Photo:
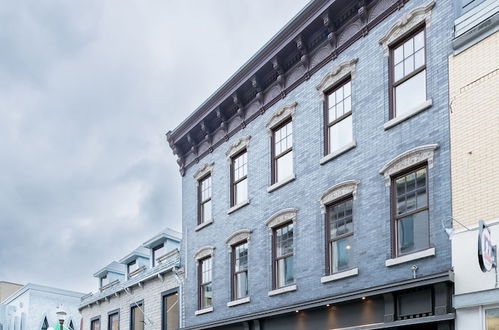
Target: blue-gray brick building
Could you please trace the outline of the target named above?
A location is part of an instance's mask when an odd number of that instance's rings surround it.
[[[167,135],[170,146],[177,157],[182,177],[183,227],[182,257],[185,268],[185,329],[452,329],[454,317],[451,302],[453,288],[449,240],[443,228],[451,213],[450,186],[447,58],[451,51],[453,9],[451,0],[381,0],[359,1],[328,0],[311,2],[186,120]]]

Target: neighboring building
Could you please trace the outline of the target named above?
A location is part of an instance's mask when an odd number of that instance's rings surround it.
[[[480,269],[478,254],[478,224],[481,219],[489,226],[493,245],[499,245],[499,34],[499,1],[495,0],[456,1],[456,11],[454,42],[454,53],[449,58],[450,112],[453,216],[456,231],[451,234],[453,263],[455,274],[455,289],[454,306],[456,310],[456,330],[478,329],[483,330],[499,329],[499,291],[497,282],[499,278],[494,270],[484,272]]]
[[[82,297],[80,307],[83,323],[83,330],[116,330],[120,329],[141,330],[171,330],[178,329],[181,324],[181,290],[179,286],[182,276],[180,266],[180,257],[179,250],[181,238],[181,234],[170,229],[165,229],[120,260],[120,263],[114,261],[94,274],[99,284],[99,292]]]
[[[44,286],[29,283],[3,301],[0,305],[0,315],[4,313],[3,317],[0,316],[0,329],[5,330],[45,330],[59,323],[56,313],[62,305],[67,314],[65,327],[69,329],[80,330],[80,315],[78,309],[82,293]]]
[[[451,244],[441,222],[451,216],[449,130],[448,57],[451,53],[453,4],[450,0],[429,1],[379,0],[362,1],[340,0],[313,0],[305,8],[190,116],[166,137],[177,158],[182,177],[185,329],[374,329],[452,329],[455,317],[451,304],[453,281],[451,269]]]
[[[15,292],[23,287],[23,285],[5,281],[0,281],[0,303],[4,301],[4,300]]]

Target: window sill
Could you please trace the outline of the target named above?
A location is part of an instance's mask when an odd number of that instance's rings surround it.
[[[231,214],[232,213],[249,204],[250,204],[250,200],[248,199],[238,204],[233,206],[227,210],[227,214]]]
[[[250,301],[250,296],[243,298],[237,300],[231,301],[227,303],[227,307],[231,307],[247,303],[251,302]]]
[[[288,286],[273,290],[268,292],[268,296],[273,296],[289,292],[295,291],[297,290],[297,286],[296,284],[294,285]]]
[[[198,231],[207,226],[213,223],[213,219],[211,219],[207,221],[200,224],[195,227],[195,231]]]
[[[208,313],[213,312],[213,307],[209,307],[207,308],[195,311],[195,314],[196,316]]]
[[[294,181],[296,178],[296,177],[293,173],[293,175],[285,179],[284,180],[273,184],[267,188],[267,192],[269,192],[269,193],[276,190],[290,182]]]
[[[395,258],[386,260],[384,264],[388,267],[415,260],[416,260],[432,256],[435,256],[435,248],[431,248],[424,250],[413,253]]]
[[[354,268],[349,270],[336,273],[326,276],[321,277],[321,283],[327,283],[333,281],[335,281],[341,279],[358,275],[358,268]]]
[[[320,160],[320,165],[322,165],[339,156],[356,147],[356,141],[352,141],[343,147],[327,155]]]
[[[432,105],[432,100],[430,99],[425,101],[418,106],[390,120],[383,125],[385,131],[386,130],[387,130],[406,120],[427,109],[431,107]]]

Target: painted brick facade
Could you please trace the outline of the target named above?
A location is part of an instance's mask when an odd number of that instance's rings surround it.
[[[431,22],[427,27],[427,99],[433,100],[430,108],[387,130],[382,127],[389,120],[388,79],[388,59],[379,41],[388,29],[405,13],[428,1],[411,1],[380,24],[300,85],[220,147],[201,160],[198,165],[188,169],[182,182],[185,284],[186,327],[254,313],[322,297],[332,296],[413,278],[411,265],[418,265],[418,276],[447,272],[451,267],[450,242],[440,223],[451,215],[450,185],[447,59],[451,51],[450,43],[452,36],[452,3],[448,0],[438,1],[432,11]],[[438,144],[433,165],[429,172],[430,242],[436,250],[436,256],[390,267],[385,267],[385,261],[391,257],[390,192],[379,170],[394,157],[410,149],[427,144]],[[325,275],[324,218],[320,208],[319,198],[327,188],[347,180],[359,180],[354,207],[354,235],[359,275],[322,285],[320,278]],[[353,132],[356,147],[323,165],[319,163],[323,155],[323,103],[315,87],[334,66],[358,57],[352,84]],[[269,297],[268,292],[272,290],[271,269],[271,238],[265,222],[271,215],[285,208],[298,208],[295,225],[294,259],[296,291]],[[270,138],[265,126],[271,115],[281,106],[297,101],[293,124],[294,166],[295,180],[272,192],[267,192],[270,183]],[[251,301],[243,305],[227,307],[230,297],[230,266],[229,251],[225,241],[230,235],[241,229],[250,229],[249,250],[249,293]],[[229,214],[229,164],[224,153],[239,137],[251,135],[248,150],[249,205]],[[202,246],[214,246],[213,265],[213,312],[195,316],[197,305],[197,273],[194,255]],[[197,232],[197,181],[192,177],[198,167],[213,161],[212,183],[213,223]]]

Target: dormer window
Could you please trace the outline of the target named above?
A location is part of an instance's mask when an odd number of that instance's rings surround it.
[[[139,268],[136,260],[134,260],[127,264],[127,272],[129,276]]]
[[[109,279],[107,275],[108,274],[104,275],[104,276],[100,278],[100,288],[103,288],[109,284]]]
[[[158,260],[158,259],[166,254],[166,248],[163,242],[162,244],[161,244],[157,246],[152,249],[152,265],[153,267],[160,263]]]

